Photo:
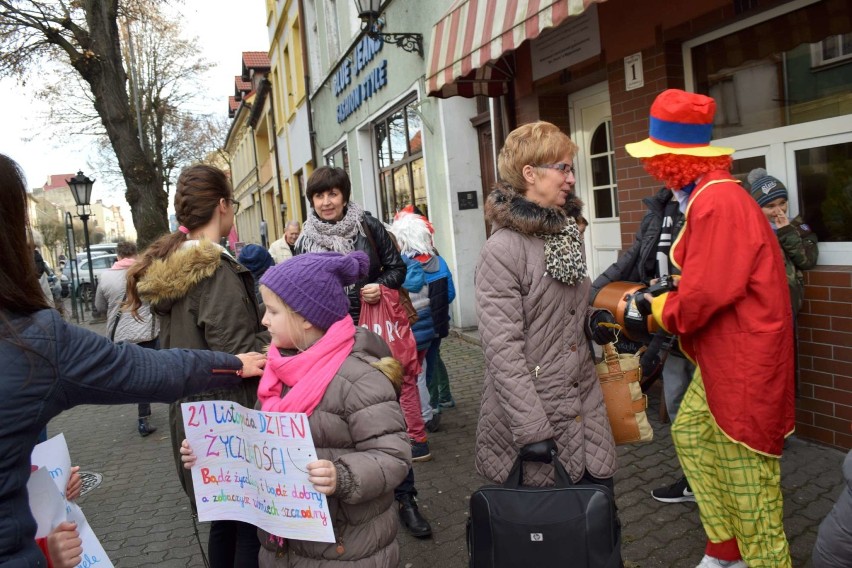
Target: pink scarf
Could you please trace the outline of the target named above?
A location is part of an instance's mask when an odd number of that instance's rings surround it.
[[[118,260],[112,265],[111,270],[121,270],[130,268],[137,260],[134,258],[123,258]]]
[[[271,344],[268,354],[267,363],[258,388],[258,397],[263,411],[282,412],[303,412],[310,415],[322,399],[329,384],[351,352],[354,345],[355,325],[348,315],[330,327],[324,336],[306,350],[294,356],[286,357],[281,355],[277,347]],[[291,387],[285,396],[281,397],[283,385]]]

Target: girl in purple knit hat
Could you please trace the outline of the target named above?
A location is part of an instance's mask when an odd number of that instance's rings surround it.
[[[272,337],[267,364],[257,393],[261,410],[275,412],[306,412],[319,459],[308,464],[309,480],[316,490],[328,496],[336,543],[326,543],[285,539],[261,531],[260,566],[323,566],[355,561],[360,566],[381,568],[399,565],[394,489],[405,477],[410,466],[411,450],[397,397],[402,381],[402,369],[381,337],[354,324],[349,312],[347,289],[368,273],[369,257],[358,250],[347,255],[332,252],[303,254],[269,269],[259,281],[266,310],[263,320]],[[185,439],[181,451],[186,469],[194,466],[196,458]]]

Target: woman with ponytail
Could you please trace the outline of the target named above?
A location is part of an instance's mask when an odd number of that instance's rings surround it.
[[[255,296],[253,278],[250,272],[217,243],[231,231],[239,203],[233,199],[231,185],[223,171],[209,165],[194,165],[184,170],[178,179],[174,203],[177,220],[181,223],[178,231],[164,236],[150,246],[128,273],[128,308],[134,312],[146,301],[161,321],[160,342],[162,348],[183,348],[208,349],[233,353],[262,350],[269,342],[269,336],[261,323],[262,315]],[[208,547],[211,568],[240,568],[257,566],[258,542],[253,525],[236,521],[212,521]],[[230,400],[252,409],[256,401],[257,381],[245,381],[238,388],[213,391],[179,401],[170,407],[170,426],[173,449],[180,480],[195,510],[192,478],[180,465],[179,446],[185,435],[179,403],[200,400]]]

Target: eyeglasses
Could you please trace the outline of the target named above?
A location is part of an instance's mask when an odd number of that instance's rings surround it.
[[[232,198],[225,201],[229,201],[233,208],[233,212],[236,216],[240,208],[240,203],[239,201]]]
[[[561,163],[555,164],[545,164],[533,166],[535,167],[551,169],[557,170],[561,172],[565,175],[571,174],[575,174],[575,169],[573,164]]]

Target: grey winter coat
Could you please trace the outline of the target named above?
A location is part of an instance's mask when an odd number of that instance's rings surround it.
[[[587,471],[597,478],[611,478],[616,470],[616,451],[588,343],[590,318],[597,310],[588,305],[589,278],[574,286],[565,285],[545,274],[544,240],[539,235],[557,233],[565,224],[567,215],[577,215],[582,204],[575,197],[562,209],[539,207],[510,188],[500,187],[492,191],[486,204],[486,215],[494,228],[480,255],[475,278],[479,330],[486,363],[486,371],[476,438],[475,460],[477,472],[496,482],[504,482],[521,446],[551,438],[556,442],[560,460],[575,482]],[[531,463],[525,466],[525,484],[539,486],[553,484],[552,465]]]
[[[121,306],[126,297],[126,279],[127,269],[119,269],[113,268],[101,274],[98,284],[95,299],[95,307],[100,312],[107,312],[107,335],[115,342],[143,343],[155,339],[159,334],[159,321],[151,314],[149,305],[145,302],[138,310],[138,319],[130,314],[121,311]]]
[[[261,314],[254,294],[252,274],[220,247],[206,240],[190,241],[167,258],[154,261],[138,284],[137,289],[142,300],[150,303],[152,312],[160,318],[160,347],[165,348],[209,349],[234,354],[263,351],[270,341],[270,336],[261,323]],[[180,443],[186,436],[180,411],[180,403],[201,400],[230,400],[252,409],[256,400],[258,378],[242,381],[235,389],[220,389],[180,400],[170,406],[170,429],[174,460],[180,481],[194,508],[194,496],[191,473],[183,468],[179,452]]]
[[[405,477],[410,467],[411,453],[404,421],[395,390],[402,382],[402,368],[391,356],[390,350],[379,336],[363,328],[357,328],[352,352],[330,383],[321,401],[310,416],[309,421],[319,459],[332,460],[338,472],[338,486],[335,494],[328,499],[330,516],[337,543],[325,543],[278,539],[259,529],[262,548],[259,557],[261,568],[283,567],[306,568],[337,566],[352,568],[396,568],[399,564],[399,553],[396,535],[399,521],[394,506],[394,489]],[[282,396],[289,391],[285,385]]]
[[[852,450],[847,455],[843,464],[843,473],[846,484],[838,500],[820,526],[812,557],[814,568],[852,568]]]

